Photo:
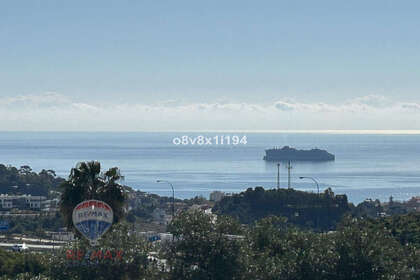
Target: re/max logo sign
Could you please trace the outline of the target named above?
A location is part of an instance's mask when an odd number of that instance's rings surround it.
[[[78,261],[83,261],[87,260],[91,261],[106,260],[117,261],[121,261],[123,258],[123,250],[103,250],[105,251],[99,250],[86,251],[82,250],[67,250],[66,253],[66,258],[67,260]]]

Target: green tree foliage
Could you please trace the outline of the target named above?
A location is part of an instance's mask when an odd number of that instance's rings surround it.
[[[40,279],[203,279],[233,279],[280,280],[284,279],[303,280],[361,280],[394,279],[409,280],[420,279],[420,258],[416,245],[409,242],[404,245],[386,228],[380,228],[369,219],[345,218],[335,232],[321,233],[310,231],[303,231],[289,224],[286,218],[271,216],[262,219],[245,228],[231,218],[220,216],[216,218],[199,211],[180,213],[172,222],[169,227],[174,236],[174,241],[159,247],[131,234],[126,224],[117,224],[100,242],[99,246],[92,248],[83,239],[59,251],[41,254],[13,253],[4,254],[0,251],[0,272],[12,279],[32,279],[39,274]],[[73,261],[66,258],[67,249],[78,250],[99,250],[102,252],[120,250],[124,251],[122,262],[107,259],[103,260],[91,259],[89,251],[86,259]],[[152,260],[149,256],[152,250],[158,252],[159,248],[158,261]]]
[[[384,208],[381,205],[380,201],[378,200],[372,201],[374,200],[365,200],[357,205],[352,211],[353,215],[357,217],[370,217],[374,218],[379,216],[380,213],[384,212]]]
[[[48,196],[50,190],[56,190],[59,185],[64,181],[64,179],[57,177],[54,171],[50,170],[43,170],[38,173],[34,172],[29,166],[21,166],[18,170],[16,167],[6,166],[0,163],[0,193],[5,194],[26,194]]]
[[[375,220],[370,220],[373,226],[377,228],[379,227],[384,228],[390,231],[393,236],[403,245],[409,244],[413,244],[420,247],[420,213],[411,213],[406,215],[399,215],[388,217],[383,218]]]
[[[125,197],[124,188],[118,182],[122,177],[118,168],[117,167],[111,168],[101,174],[101,166],[99,162],[95,161],[91,161],[89,162],[82,162],[72,169],[69,178],[62,185],[63,192],[61,198],[60,209],[64,217],[65,223],[68,228],[72,228],[72,213],[75,206],[82,201],[90,199],[95,199],[103,201],[109,204],[113,210],[114,214],[114,222],[118,222],[122,217],[124,213],[123,205],[124,207]]]
[[[248,232],[246,244],[249,246],[250,267],[248,275],[249,279],[334,279],[334,262],[338,258],[333,249],[333,242],[327,238],[325,234],[318,234],[311,232],[300,231],[293,227],[287,226],[287,219],[272,216],[263,219],[255,223]]]
[[[329,189],[320,195],[291,189],[280,189],[264,190],[261,186],[254,189],[250,188],[239,194],[224,198],[214,206],[214,210],[218,213],[224,215],[228,215],[238,219],[241,223],[250,224],[260,219],[271,215],[287,217],[289,223],[305,228],[309,228],[321,230],[329,230],[334,229],[336,225],[345,213],[350,210],[346,195],[336,195]]]
[[[373,230],[384,230],[389,233],[398,241],[403,245],[412,245],[420,247],[420,213],[414,212],[408,214],[402,215],[398,215],[380,218],[375,219],[371,218],[358,219],[359,223],[363,223],[363,227],[367,227]]]
[[[200,211],[194,211],[190,212],[184,212],[177,216],[170,225],[170,230],[176,240],[169,247],[166,255],[170,268],[169,279],[242,279],[242,273],[246,268],[246,263],[241,258],[247,255],[243,250],[242,241],[236,240],[229,234],[236,234],[241,232],[240,225],[230,218],[222,217],[218,217],[217,220],[213,220],[212,216],[207,215]]]
[[[11,217],[4,220],[8,221],[10,229],[3,233],[11,234],[9,233],[22,234],[26,234],[37,235],[37,233],[47,231],[57,231],[64,226],[63,220],[61,214],[57,212],[55,215],[42,215],[38,217],[31,218],[25,217]]]
[[[400,244],[387,230],[378,228],[372,228],[368,221],[345,219],[341,225],[338,232],[334,236],[335,250],[339,257],[336,264],[336,279],[358,279],[362,280],[377,279],[414,279],[413,265],[410,259],[411,251]]]
[[[402,245],[386,230],[372,229],[365,221],[347,219],[339,227],[338,232],[324,233],[317,233],[301,231],[291,227],[287,227],[285,218],[269,217],[259,221],[251,228],[246,243],[251,247],[248,251],[254,262],[250,262],[251,268],[249,278],[256,279],[335,279],[339,280],[356,279],[364,280],[387,279],[417,279],[418,258],[413,249]]]
[[[45,271],[46,267],[40,262],[39,257],[35,254],[30,252],[26,253],[20,253],[8,252],[0,248],[0,276],[4,276],[0,279],[15,279],[18,275],[23,273],[27,273],[31,275],[37,275]]]
[[[169,248],[166,256],[170,265],[169,279],[297,279],[341,280],[360,279],[366,280],[387,279],[418,279],[419,257],[414,247],[401,245],[387,230],[373,229],[366,220],[347,219],[341,224],[336,232],[324,233],[317,233],[309,231],[303,231],[287,223],[287,219],[271,216],[261,219],[245,230],[232,220],[222,219],[215,221],[209,216],[201,212],[186,212],[179,215],[171,225],[171,230],[175,236],[175,241]],[[244,239],[237,240],[229,238],[226,234],[232,232],[244,234]]]
[[[113,226],[112,230],[99,242],[99,246],[93,247],[89,247],[86,241],[82,240],[49,255],[43,258],[43,261],[50,269],[44,274],[52,280],[77,279],[81,280],[88,279],[113,279],[118,280],[133,279],[161,279],[161,272],[157,264],[148,258],[148,254],[152,249],[152,245],[141,238],[129,233],[129,227],[125,224],[120,224]],[[84,253],[82,259],[68,260],[67,255],[69,250],[76,252],[80,251]],[[113,259],[103,259],[107,251],[111,252]],[[114,256],[117,251],[122,252],[120,260]],[[102,254],[100,255],[96,254],[99,250]]]

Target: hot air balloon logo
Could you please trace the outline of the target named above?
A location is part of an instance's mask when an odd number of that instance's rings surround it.
[[[111,207],[106,203],[102,201],[96,200],[88,200],[80,203],[74,208],[72,216],[73,223],[76,228],[83,236],[89,240],[92,246],[96,245],[99,238],[111,227],[113,220],[113,212]]]

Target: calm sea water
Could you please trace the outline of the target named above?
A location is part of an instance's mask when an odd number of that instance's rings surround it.
[[[298,176],[311,176],[318,180],[322,189],[331,187],[335,193],[347,194],[350,201],[357,203],[369,198],[387,201],[391,195],[397,200],[406,200],[413,196],[420,195],[420,135],[374,135],[322,134],[254,133],[92,133],[0,132],[0,163],[17,166],[29,165],[36,171],[43,169],[54,169],[58,175],[66,177],[78,161],[99,160],[104,168],[119,166],[125,178],[125,183],[136,189],[161,195],[171,195],[169,185],[162,183],[156,183],[157,178],[173,182],[177,198],[187,198],[199,195],[207,197],[211,191],[239,192],[249,187],[261,186],[271,188],[276,186],[277,164],[263,162],[264,149],[276,146],[288,145],[299,148],[323,148],[336,155],[335,162],[319,163],[292,163],[291,178],[293,188],[301,190],[316,191],[314,182],[300,180]],[[211,137],[218,135],[247,135],[247,145],[174,145],[172,139],[184,135],[194,136],[203,135]],[[281,165],[281,187],[287,187],[287,168]]]

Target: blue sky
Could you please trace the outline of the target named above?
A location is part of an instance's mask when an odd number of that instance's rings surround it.
[[[411,125],[397,123],[388,129],[420,129],[415,108],[419,107],[420,56],[418,31],[420,27],[420,2],[416,1],[49,1],[38,1],[0,1],[0,101],[12,121],[25,121],[14,116],[21,106],[9,106],[23,101],[29,109],[34,109],[32,125],[41,130],[49,129],[41,124],[41,119],[66,103],[69,111],[67,118],[60,121],[69,123],[83,115],[74,106],[107,110],[114,104],[124,106],[133,105],[129,109],[135,112],[135,106],[158,106],[161,113],[171,107],[178,113],[188,106],[223,104],[244,104],[250,108],[254,106],[276,106],[282,102],[288,104],[301,120],[293,127],[274,126],[275,115],[262,118],[260,122],[273,121],[272,129],[308,129],[314,126],[305,120],[318,104],[339,108],[358,105],[363,98],[375,104],[361,112],[359,118],[363,121],[365,111],[382,110],[365,129],[386,129],[388,122],[386,110],[406,108],[404,104],[409,104],[410,110],[404,112],[403,120]],[[362,123],[348,120],[330,125],[325,129],[357,129]],[[147,125],[137,125],[130,119],[121,117],[121,121],[131,122],[127,130],[148,129]],[[223,118],[219,123],[209,124],[208,128],[228,129]],[[93,123],[80,129],[93,129],[101,125]],[[192,123],[184,128],[195,129],[203,124]],[[322,127],[323,120],[332,116],[323,115],[317,127]],[[247,128],[245,121],[232,126]],[[256,122],[250,127],[257,128],[261,125]],[[3,125],[0,129],[12,129]],[[60,127],[57,123],[49,127]]]

